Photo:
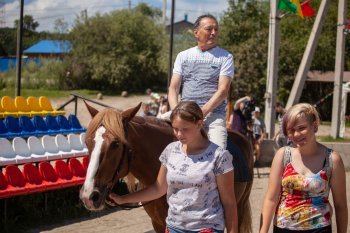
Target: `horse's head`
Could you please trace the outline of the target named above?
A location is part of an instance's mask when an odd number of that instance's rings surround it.
[[[100,210],[104,208],[105,204],[105,200],[108,194],[119,179],[127,175],[128,171],[130,151],[127,140],[127,124],[137,113],[142,103],[135,107],[124,111],[119,111],[109,108],[105,109],[100,112],[92,107],[85,103],[93,119],[91,121],[87,129],[85,140],[89,152],[90,160],[87,172],[86,179],[80,191],[80,198],[88,210]]]

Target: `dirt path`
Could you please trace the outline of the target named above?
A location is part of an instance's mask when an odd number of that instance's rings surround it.
[[[58,225],[42,226],[27,232],[50,232],[54,233],[77,232],[91,233],[96,232],[101,233],[106,232],[129,233],[140,233],[153,232],[149,217],[142,208],[129,210],[111,210],[98,213],[91,213],[90,218],[78,219],[67,221]],[[260,213],[263,199],[266,191],[268,180],[269,168],[258,169],[262,177],[258,178],[256,173],[250,198],[252,208],[253,226],[253,232],[258,232]],[[141,101],[145,101],[149,100],[149,96],[137,96],[128,98],[116,97],[106,97],[103,99],[103,103],[121,109],[125,109],[136,105]],[[78,108],[78,117],[83,125],[86,127],[91,118],[82,101],[79,101]],[[67,113],[74,113],[74,104],[70,104],[66,108]],[[350,185],[348,185],[347,190],[348,206],[350,206]],[[54,102],[57,106],[65,102],[68,99],[61,99]],[[328,129],[323,127],[320,133],[325,133],[329,132]],[[350,181],[350,171],[347,174],[347,180]],[[102,109],[101,107],[94,105],[97,109]],[[333,225],[334,223],[334,216],[333,218]],[[255,174],[257,171],[255,168]]]

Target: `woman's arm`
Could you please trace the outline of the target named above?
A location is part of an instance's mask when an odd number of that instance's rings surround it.
[[[153,200],[158,198],[166,194],[167,190],[167,185],[166,178],[167,170],[165,166],[161,165],[156,182],[150,186],[137,192],[121,196],[119,196],[113,193],[110,194],[109,197],[111,200],[118,204],[131,203],[141,202]],[[109,204],[114,205],[114,203],[109,202]]]
[[[219,192],[220,199],[223,207],[224,208],[225,222],[227,233],[238,233],[238,226],[237,207],[235,195],[234,190],[234,173],[235,172],[231,171],[221,175],[217,176],[216,179],[217,184]]]
[[[276,153],[271,166],[268,186],[267,190],[263,204],[260,222],[260,233],[266,233],[269,231],[270,225],[276,209],[278,202],[281,190],[281,181],[284,168],[283,162],[284,148],[280,148]]]
[[[335,211],[337,230],[338,233],[346,233],[348,225],[348,212],[346,192],[346,178],[344,166],[343,162],[340,156],[337,152],[333,152],[331,157],[332,157],[333,166],[331,178],[330,183],[331,181],[331,188],[333,199]]]

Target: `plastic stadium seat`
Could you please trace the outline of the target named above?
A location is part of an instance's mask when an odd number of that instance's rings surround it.
[[[45,182],[43,182],[43,178],[41,177],[37,167],[30,163],[23,165],[23,175],[27,182],[26,186],[28,189],[30,193],[36,192],[40,192],[45,190],[46,188]]]
[[[2,108],[4,111],[4,115],[5,117],[8,116],[18,117],[18,111],[16,107],[12,98],[8,96],[3,96],[1,100],[1,104]]]
[[[58,110],[54,110],[49,99],[45,96],[41,96],[40,98],[39,96],[39,104],[42,109],[50,114],[54,116],[59,115],[59,114],[64,115],[65,113],[65,111]]]
[[[14,101],[19,113],[19,115],[26,115],[32,117],[35,115],[43,115],[42,112],[43,111],[37,111],[31,110],[31,109],[26,99],[22,96],[17,96]],[[21,114],[24,113],[26,114]]]
[[[89,163],[89,157],[84,157],[82,161],[82,164],[85,170],[87,171]]]
[[[73,185],[79,184],[79,179],[76,178],[78,177],[74,177],[68,166],[65,162],[61,160],[57,160],[55,163],[55,170],[59,178],[60,178],[65,181],[63,183],[64,187],[75,186]]]
[[[72,128],[72,126],[68,120],[64,115],[58,115],[57,117],[57,121],[59,125],[61,130],[66,133],[72,133],[76,131]]]
[[[6,116],[5,119],[5,125],[8,131],[12,136],[12,137],[17,136],[22,136],[22,128],[20,127],[18,119],[13,117],[14,116]]]
[[[12,134],[8,132],[8,130],[3,120],[1,118],[0,120],[0,137],[10,138],[13,136],[11,136]]]
[[[40,116],[34,116],[32,119],[32,121],[37,131],[48,134],[49,132],[48,128],[44,119]]]
[[[0,199],[3,198],[5,198],[9,196],[9,191],[7,190],[8,184],[6,179],[1,170],[0,171]]]
[[[81,132],[85,132],[86,130],[86,128],[83,128],[80,123],[80,122],[76,116],[71,114],[72,115],[69,115],[68,119],[74,130],[74,132],[78,133]]]
[[[0,101],[0,118],[4,118],[4,110],[1,105],[1,99]]]
[[[60,154],[62,158],[67,158],[74,157],[75,155],[75,154],[72,150],[70,145],[66,137],[61,134],[59,134],[55,136],[55,142],[59,150],[59,154]]]
[[[85,143],[85,137],[86,133],[81,133],[79,137],[80,137],[80,141],[83,145],[86,149],[87,147]]]
[[[68,164],[69,169],[73,175],[76,179],[77,183],[82,184],[83,184],[85,180],[86,172],[87,171],[82,165],[76,158],[70,158]]]
[[[41,116],[45,116],[49,113],[45,111],[40,107],[39,102],[39,101],[36,97],[30,96],[28,97],[27,98],[27,103],[32,112],[40,113]]]
[[[29,137],[27,142],[28,146],[29,149],[31,153],[31,157],[33,158],[33,162],[42,161],[47,160],[49,155],[50,154],[46,152],[40,140],[40,139],[35,136],[30,136],[32,137]]]
[[[42,137],[42,143],[43,147],[47,153],[49,161],[50,160],[60,159],[61,157],[61,155],[59,153],[59,149],[56,143],[55,142],[55,137],[49,136],[50,135],[46,135]]]
[[[84,156],[88,154],[88,151],[86,147],[81,143],[79,135],[73,134],[69,134],[67,137],[69,143],[72,149],[72,151],[74,151],[76,157],[80,156]]]
[[[12,144],[8,139],[4,138],[0,138],[0,149],[1,147],[0,154],[0,166],[2,166],[10,164],[15,164],[16,162],[16,154],[13,149]]]
[[[28,104],[27,105],[26,99],[22,96],[16,96],[14,101],[15,107],[16,107],[18,112],[20,113],[24,113],[24,115],[26,115],[30,117],[32,116],[31,111]]]
[[[19,124],[22,130],[22,135],[32,136],[33,135],[43,135],[47,134],[47,131],[41,131],[37,130],[34,124],[28,116],[23,116],[19,117]]]
[[[66,133],[65,132],[65,131],[61,129],[56,118],[54,116],[48,115],[45,117],[45,121],[48,128],[50,134]]]
[[[40,162],[39,165],[39,172],[44,181],[45,181],[46,189],[49,190],[55,189],[63,187],[62,184],[64,181],[60,178],[58,176],[54,169],[50,163],[45,161],[46,162]]]
[[[31,152],[30,151],[27,144],[26,140],[20,137],[15,137],[12,143],[14,151],[16,154],[16,163],[19,164],[23,164],[28,162],[32,162]]]
[[[15,165],[7,165],[5,169],[5,176],[7,181],[9,185],[7,188],[11,194],[12,195],[10,196],[27,194],[29,191],[26,186],[26,181],[22,173],[19,168]]]

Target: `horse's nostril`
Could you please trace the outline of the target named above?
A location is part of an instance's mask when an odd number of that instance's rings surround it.
[[[100,197],[100,193],[97,191],[93,191],[90,196],[90,200],[92,200],[94,202],[98,201]]]

